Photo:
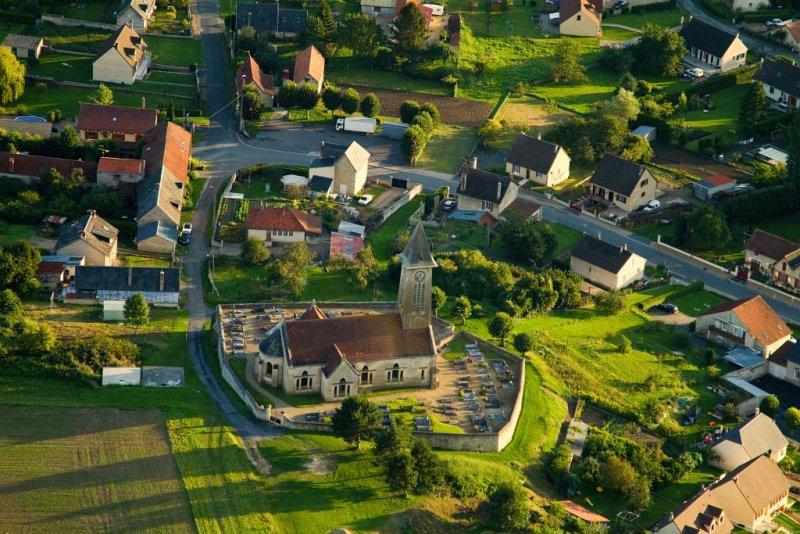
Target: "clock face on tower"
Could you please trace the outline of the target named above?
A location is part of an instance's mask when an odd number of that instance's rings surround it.
[[[421,271],[419,271],[415,273],[414,277],[417,282],[421,282],[425,279],[426,275],[425,272]]]

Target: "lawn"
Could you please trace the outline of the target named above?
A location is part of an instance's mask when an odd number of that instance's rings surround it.
[[[4,406],[0,413],[0,479],[4,505],[0,509],[0,523],[8,531],[92,531],[100,527],[111,530],[194,532],[192,512],[180,479],[169,441],[163,415],[158,410],[138,410],[62,408],[55,410],[46,407]]]
[[[663,26],[670,28],[680,25],[682,17],[688,18],[688,12],[683,12],[679,10],[670,10],[666,11],[654,11],[641,14],[618,14],[610,15],[606,12],[603,17],[603,22],[608,23],[619,24],[636,28],[640,28],[646,23],[650,23]]]
[[[706,111],[702,110],[689,111],[676,114],[675,119],[684,119],[688,128],[705,130],[709,136],[720,136],[724,142],[731,142],[739,139],[736,129],[741,99],[748,89],[748,84],[741,84],[712,94],[712,99],[715,105],[715,109]],[[697,141],[691,142],[687,145],[696,149]]]
[[[336,57],[330,59],[330,63],[326,65],[326,76],[329,81],[335,84],[365,86],[393,90],[409,91],[446,96],[452,96],[452,89],[437,81],[415,78],[401,73],[370,67],[351,57]]]
[[[469,157],[478,140],[475,129],[470,127],[439,124],[435,129],[430,140],[426,146],[424,151],[417,161],[417,167],[447,173],[455,173],[463,162]]]
[[[659,236],[661,236],[661,240],[670,244],[674,243],[675,239],[675,231],[676,225],[673,223],[666,224],[654,223],[636,227],[631,230],[636,234],[641,235],[646,237],[652,241],[657,241]]]
[[[78,3],[63,3],[58,11],[66,17],[82,20],[106,23],[114,23],[115,20],[113,16],[114,10],[118,5],[114,2],[110,2],[107,0],[83,0]]]
[[[779,236],[796,243],[800,243],[800,214],[794,214],[785,216],[780,218],[772,219],[760,222],[757,226],[762,230]]]
[[[81,56],[66,54],[55,53],[53,54],[42,54],[38,66],[27,66],[27,74],[41,76],[50,77],[57,80],[91,83],[92,77],[92,64],[95,58],[88,56]]]
[[[33,225],[13,224],[9,224],[5,223],[0,225],[0,247],[6,247],[19,241],[31,239],[29,238],[36,234],[36,229]]]
[[[62,111],[66,118],[75,117],[78,112],[80,102],[89,102],[91,97],[91,92],[85,89],[61,87],[55,88],[49,88],[45,86],[26,87],[25,92],[21,98],[4,107],[0,107],[0,112],[13,113],[15,109],[18,114],[31,114],[46,116],[49,111],[57,109]],[[118,105],[137,107],[141,105],[142,94],[123,92],[119,91],[114,94],[114,103]]]
[[[152,54],[154,63],[178,66],[188,67],[193,64],[197,64],[201,68],[204,63],[201,41],[197,39],[160,36],[146,36],[145,41],[148,46],[148,51]]]
[[[603,25],[602,29],[603,33],[602,37],[604,40],[615,41],[626,41],[640,36],[639,32],[632,31],[630,30]]]
[[[150,321],[146,326],[135,327],[120,323],[102,321],[102,310],[100,306],[84,306],[62,305],[51,309],[49,305],[39,304],[26,304],[25,311],[27,317],[48,324],[58,338],[69,339],[84,338],[104,335],[116,338],[128,339],[139,346],[142,365],[159,365],[184,366],[188,315],[186,311],[151,307]]]
[[[425,232],[431,245],[431,249],[435,252],[450,252],[465,249],[483,249],[486,241],[487,228],[470,222],[452,220],[448,220],[445,224],[438,228],[434,227],[426,227]]]
[[[717,294],[704,290],[699,291],[674,298],[670,298],[666,301],[679,307],[680,312],[693,317],[696,317],[713,307],[729,300]]]
[[[0,22],[0,42],[2,42],[9,33],[24,34],[27,28],[25,24],[10,22]]]
[[[547,226],[554,230],[556,234],[558,244],[555,252],[554,253],[554,257],[558,257],[570,250],[582,239],[583,235],[580,231],[571,228],[565,225],[558,223],[544,223],[538,223]]]
[[[371,245],[375,257],[380,261],[388,261],[392,255],[392,244],[395,238],[402,230],[406,228],[408,219],[415,210],[419,208],[423,200],[422,196],[418,196],[390,217],[380,228],[376,233],[368,235],[366,239],[367,243]]]

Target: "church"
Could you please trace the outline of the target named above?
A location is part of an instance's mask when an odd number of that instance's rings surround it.
[[[432,271],[437,265],[433,257],[422,226],[417,225],[401,255],[402,267],[395,312],[337,316],[329,318],[316,304],[311,304],[302,316],[293,320],[283,319],[267,331],[266,338],[259,345],[256,373],[260,381],[271,386],[280,387],[288,394],[319,394],[326,401],[338,400],[354,394],[399,387],[436,387],[435,374],[437,351],[431,323],[431,303]]]

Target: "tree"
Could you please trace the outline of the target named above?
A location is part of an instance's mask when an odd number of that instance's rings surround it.
[[[502,312],[498,312],[490,322],[488,326],[489,333],[494,337],[500,340],[501,346],[505,347],[505,340],[513,328],[514,324],[514,320],[508,313]]]
[[[653,159],[654,152],[649,142],[641,137],[631,135],[629,143],[621,153],[620,156],[625,159],[642,163],[648,163]]]
[[[408,128],[401,139],[401,151],[404,157],[406,157],[413,166],[424,150],[428,139],[428,134],[419,125],[413,125]]]
[[[22,313],[22,304],[20,298],[10,289],[5,289],[0,292],[0,318],[2,318],[4,322],[8,323],[8,321],[21,317]]]
[[[271,279],[273,283],[273,288],[282,294],[298,296],[305,287],[307,280],[307,270],[308,266],[314,257],[314,253],[310,251],[307,245],[302,242],[298,242],[287,245],[281,258],[271,264]]]
[[[412,438],[410,426],[403,424],[392,424],[387,427],[381,429],[375,434],[373,452],[381,462],[386,462],[388,459],[401,450],[410,448]]]
[[[501,528],[509,530],[523,529],[529,524],[530,518],[530,510],[527,497],[524,491],[520,485],[508,482],[502,482],[495,487],[489,497],[489,502],[490,514],[495,524]]]
[[[478,131],[478,136],[483,143],[483,147],[487,147],[489,143],[496,140],[502,133],[504,129],[500,121],[496,119],[487,119],[485,123],[480,128]]]
[[[315,46],[318,50],[322,51],[326,50],[325,45],[327,41],[327,34],[324,23],[318,16],[312,15],[308,17],[305,28],[302,31],[300,35],[300,43],[304,46]]]
[[[253,85],[246,85],[242,91],[242,116],[248,120],[255,120],[259,117],[265,106],[265,103],[261,94]]]
[[[614,116],[621,117],[628,121],[634,120],[639,114],[641,110],[640,104],[634,93],[624,88],[620,88],[615,96],[604,105],[603,111]]]
[[[788,408],[784,415],[784,419],[786,424],[790,429],[795,430],[800,428],[800,409],[793,406]]]
[[[100,83],[95,93],[91,98],[92,102],[98,105],[102,105],[106,106],[111,105],[115,102],[114,101],[113,91],[103,83]]]
[[[417,480],[414,488],[415,492],[424,494],[432,491],[443,482],[444,478],[443,466],[440,460],[433,451],[429,443],[423,439],[415,438],[410,450],[411,456],[414,462],[414,467],[417,474]]]
[[[137,326],[142,326],[148,324],[150,317],[150,310],[149,305],[142,293],[137,292],[130,296],[125,302],[123,312],[125,318],[128,323]]]
[[[627,494],[628,489],[634,485],[636,481],[636,473],[634,469],[628,461],[622,458],[615,456],[611,456],[607,460],[600,468],[601,478],[609,488],[615,489]]]
[[[379,263],[374,256],[372,250],[371,245],[368,245],[357,253],[351,268],[351,280],[356,287],[360,289],[365,289],[371,283],[377,281],[380,276],[381,268]]]
[[[371,439],[381,427],[381,416],[376,406],[363,395],[355,395],[345,399],[339,408],[337,408],[332,418],[333,432],[347,442],[354,444],[356,449],[360,449],[361,440]]]
[[[625,71],[617,86],[617,90],[625,89],[633,93],[636,89],[637,85],[637,80],[629,71]]]
[[[629,338],[624,335],[620,335],[620,342],[618,346],[618,351],[623,354],[627,354],[631,352],[632,348],[632,344]]]
[[[578,43],[576,40],[569,38],[563,38],[558,40],[554,48],[554,53],[552,61],[554,82],[559,83],[570,82],[574,81],[583,82],[588,80],[584,67],[580,64],[579,59],[581,55]]]
[[[12,52],[11,48],[5,47],[0,47],[0,105],[4,105],[14,101],[21,97],[24,92],[25,82],[24,78],[26,69],[24,65],[18,61]]]
[[[306,110],[306,117],[308,120],[309,116],[310,110],[316,108],[319,101],[319,95],[317,91],[317,86],[307,82],[298,87],[296,99],[298,108]]]
[[[681,215],[676,218],[676,227],[675,238],[679,244],[690,246],[690,252],[708,250],[718,250],[724,247],[731,239],[731,234],[726,219],[722,213],[711,206],[703,204],[696,207],[687,215]]]
[[[317,17],[320,21],[324,31],[322,36],[324,42],[329,42],[333,40],[335,35],[337,26],[331,9],[328,0],[320,0],[319,8],[317,13]]]
[[[462,325],[466,325],[466,321],[472,314],[472,305],[469,299],[465,296],[461,295],[455,299],[453,307],[453,314],[461,319]]]
[[[625,308],[626,302],[625,295],[618,291],[609,291],[595,296],[595,311],[602,316],[610,316],[618,314]]]
[[[532,350],[534,342],[533,337],[530,333],[526,332],[522,332],[514,335],[513,340],[513,345],[516,350],[521,353],[524,358],[528,352]]]
[[[380,115],[381,109],[380,102],[377,96],[373,93],[369,93],[361,100],[360,107],[360,111],[365,117],[369,117],[371,118]]]
[[[335,87],[331,86],[327,86],[323,91],[321,96],[323,104],[331,113],[333,115],[334,112],[341,107],[341,103],[342,97],[341,92]]]
[[[346,16],[342,25],[339,30],[338,42],[352,51],[354,55],[374,60],[380,48],[386,44],[386,36],[374,17],[367,14],[360,13],[358,14],[350,14]]]
[[[748,87],[747,91],[740,101],[739,120],[739,128],[741,133],[746,136],[752,135],[756,133],[756,125],[765,118],[768,106],[768,100],[762,84],[760,83],[751,83]]]
[[[341,108],[346,114],[351,115],[357,111],[360,101],[360,96],[357,90],[353,88],[348,88],[342,93],[341,102]]]
[[[581,302],[581,289],[583,282],[582,278],[578,274],[571,271],[565,271],[558,269],[549,269],[546,273],[552,281],[553,288],[558,294],[558,299],[556,303],[556,308],[563,309],[568,309],[577,308]]]
[[[678,32],[672,32],[666,27],[653,24],[648,22],[643,25],[638,41],[630,47],[633,55],[634,64],[637,70],[667,76],[677,76],[683,69],[683,58],[686,52],[685,42]]]
[[[387,477],[389,485],[392,489],[404,492],[407,496],[410,491],[416,487],[418,478],[418,473],[414,464],[414,459],[409,450],[404,449],[397,452],[388,459],[387,466]]]
[[[498,237],[512,260],[528,265],[535,265],[541,263],[555,252],[558,244],[557,237],[551,227],[541,224],[537,224],[529,220],[528,216],[523,212],[509,210],[506,214],[506,219],[497,231]]]
[[[264,264],[270,258],[270,253],[269,249],[261,239],[254,237],[250,237],[245,242],[242,249],[241,258],[248,263],[254,265]]]
[[[425,47],[425,20],[419,7],[413,3],[408,3],[402,9],[394,21],[394,28],[392,31],[395,42],[395,52],[401,57],[406,58]]]
[[[763,398],[759,406],[761,412],[769,416],[774,418],[777,412],[780,405],[779,399],[775,394],[771,394]]]
[[[290,109],[297,106],[298,85],[294,82],[289,80],[283,82],[278,94],[280,105],[285,108]]]
[[[422,111],[421,107],[418,102],[410,100],[403,102],[400,107],[400,117],[401,121],[405,123],[410,124],[418,114]]]
[[[447,300],[446,294],[444,290],[437,286],[433,286],[431,290],[431,306],[435,316],[439,316],[438,315],[439,310],[443,307]]]
[[[431,118],[435,126],[441,123],[441,117],[440,112],[435,104],[427,102],[420,107],[419,112],[422,113],[427,113]]]

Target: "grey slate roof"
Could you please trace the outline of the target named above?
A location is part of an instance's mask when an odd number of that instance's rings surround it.
[[[631,196],[642,175],[647,172],[645,168],[638,164],[613,155],[606,155],[596,168],[591,178],[591,183],[626,196]]]
[[[343,145],[332,143],[322,142],[320,148],[320,158],[324,160],[327,159],[335,159],[339,158],[343,154],[344,154],[348,147],[347,145]]]
[[[458,194],[490,202],[497,202],[505,196],[511,182],[509,177],[477,169],[469,168],[464,171],[466,175],[459,181]],[[499,182],[501,186],[500,197],[498,199],[497,190],[497,186]]]
[[[2,42],[2,45],[19,49],[36,49],[42,41],[42,37],[15,34],[9,33]]]
[[[800,96],[800,68],[795,64],[778,59],[765,59],[760,67],[753,77],[753,79],[764,83],[786,93],[796,97]]]
[[[308,185],[309,191],[323,193],[329,193],[333,182],[332,178],[323,177],[316,174],[310,181]]]
[[[696,48],[712,54],[718,57],[722,57],[739,35],[731,33],[718,28],[696,18],[690,18],[679,32],[684,39],[687,48],[695,47]]]
[[[143,226],[139,227],[136,238],[137,242],[139,242],[157,236],[176,244],[178,237],[177,227],[160,220],[158,221],[153,221]]]
[[[164,293],[180,292],[180,281],[179,268],[129,267],[114,267],[78,266],[75,270],[75,288],[79,291],[96,291],[100,290],[111,291],[159,292],[160,278],[160,272],[164,273]]]
[[[90,212],[75,220],[62,226],[54,250],[58,251],[65,246],[75,241],[83,240],[104,254],[110,254],[113,248],[113,242],[117,239],[119,232],[116,228],[93,212]]]
[[[508,157],[508,162],[521,167],[545,174],[549,172],[559,151],[559,146],[555,144],[522,134],[516,138]]]
[[[421,223],[418,223],[413,232],[406,246],[401,255],[404,262],[411,266],[435,266],[437,265],[432,255],[429,243],[426,237],[424,229]]]
[[[633,255],[633,253],[622,248],[603,241],[595,237],[586,235],[572,250],[571,255],[590,264],[615,274],[619,272]]]
[[[788,354],[787,359],[789,361],[796,364],[800,364],[800,343],[795,342],[792,346]]]
[[[137,219],[140,219],[160,205],[167,213],[171,213],[177,217],[180,216],[179,208],[173,206],[172,202],[174,201],[180,204],[182,198],[181,193],[167,177],[161,173],[157,173],[147,178],[139,184],[137,191]]]
[[[240,29],[248,25],[248,20],[253,28],[257,31],[298,33],[305,29],[308,17],[308,11],[301,9],[281,9],[277,3],[238,3],[236,9],[236,28]]]

